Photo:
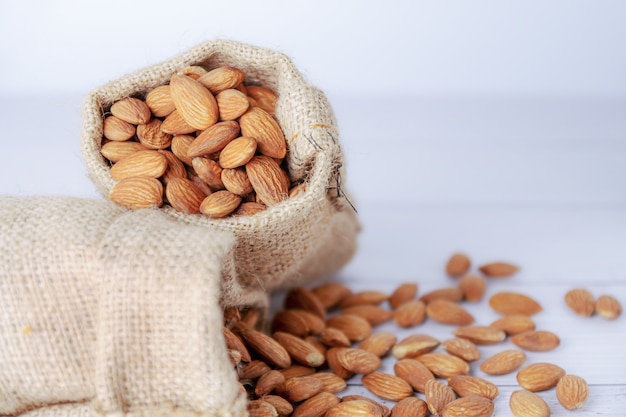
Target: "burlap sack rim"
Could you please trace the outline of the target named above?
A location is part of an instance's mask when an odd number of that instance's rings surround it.
[[[336,138],[338,134],[335,126],[317,125],[311,127],[310,136],[302,138],[296,136],[305,136],[304,132],[298,132],[293,138],[286,138],[289,144],[295,140],[309,140],[317,155],[310,161],[306,161],[311,167],[302,179],[307,185],[307,190],[294,198],[290,198],[253,216],[229,217],[218,219],[212,219],[200,214],[184,214],[167,205],[159,209],[169,215],[182,221],[196,223],[226,229],[272,224],[298,214],[303,208],[319,210],[324,208],[323,200],[328,199],[337,210],[343,209],[346,203],[345,196],[339,187],[343,164],[342,154]],[[145,93],[139,82],[145,75],[147,71],[160,73],[168,79],[171,75],[185,66],[196,64],[210,60],[220,54],[219,45],[235,46],[243,49],[250,54],[269,54],[276,61],[289,66],[294,65],[288,56],[278,51],[229,40],[217,39],[202,43],[174,58],[143,68],[104,85],[91,92],[86,99],[83,126],[81,134],[81,148],[85,160],[89,161],[95,155],[99,155],[98,166],[90,165],[89,175],[101,194],[108,199],[108,193],[115,183],[109,172],[110,166],[100,154],[100,140],[102,136],[104,109],[112,103],[105,100],[104,95],[113,96],[113,101],[126,97]],[[296,80],[311,89],[318,90],[305,82],[304,78],[299,72],[295,72]],[[113,95],[110,91],[129,90],[133,85],[133,92],[123,95]],[[100,117],[94,117],[86,109],[99,108]],[[333,158],[325,158],[324,154],[330,154]],[[282,105],[279,97],[277,109]],[[104,189],[99,178],[104,180]],[[319,146],[318,143],[323,143],[328,146]]]

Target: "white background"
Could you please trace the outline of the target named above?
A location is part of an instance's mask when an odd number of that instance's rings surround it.
[[[621,416],[626,407],[625,320],[608,323],[596,317],[586,321],[573,316],[562,303],[563,293],[574,286],[585,286],[598,295],[607,291],[626,301],[626,2],[566,0],[542,1],[229,1],[3,1],[0,22],[0,194],[52,194],[99,198],[86,176],[79,149],[81,102],[89,91],[124,74],[167,59],[207,39],[226,38],[287,52],[311,83],[325,90],[337,115],[348,172],[347,184],[363,224],[358,255],[336,278],[356,287],[392,290],[399,281],[419,281],[422,291],[455,283],[442,273],[446,257],[456,249],[468,252],[476,264],[504,258],[523,267],[515,278],[491,284],[490,291],[513,289],[537,296],[546,310],[537,321],[562,335],[562,346],[548,356],[532,355],[533,360],[550,360],[589,379],[593,396],[579,415]],[[496,415],[508,415],[508,392],[517,389],[513,377],[500,380],[502,394],[496,403]],[[471,307],[477,321],[486,323],[494,317],[488,308]],[[556,404],[553,391],[542,394],[551,405],[554,415],[570,415]]]

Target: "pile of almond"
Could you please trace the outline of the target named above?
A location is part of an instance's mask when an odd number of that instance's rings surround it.
[[[470,263],[466,256],[457,254],[450,258],[446,269],[449,275],[460,277],[457,286],[437,289],[417,297],[419,287],[414,283],[401,284],[391,295],[377,290],[354,292],[340,283],[326,283],[310,289],[296,288],[289,291],[284,301],[284,309],[276,313],[270,322],[270,335],[257,330],[259,314],[254,310],[241,311],[232,309],[225,312],[224,334],[231,360],[238,374],[242,389],[249,398],[248,408],[251,416],[339,417],[362,416],[423,417],[429,415],[448,417],[492,416],[494,409],[493,401],[499,394],[498,386],[486,379],[471,375],[474,362],[483,359],[479,368],[486,375],[501,375],[515,372],[520,389],[513,392],[509,400],[511,412],[517,417],[550,416],[550,407],[536,392],[555,389],[556,397],[564,408],[571,410],[583,407],[589,395],[587,383],[582,377],[569,374],[557,365],[546,362],[526,364],[526,351],[538,352],[554,350],[561,342],[554,332],[537,328],[531,316],[543,310],[542,306],[528,295],[515,292],[498,292],[488,299],[490,307],[503,316],[488,325],[476,325],[472,316],[462,305],[462,301],[479,301],[483,298],[488,278],[508,277],[518,271],[515,265],[499,262],[479,267],[480,274],[468,274]],[[392,321],[400,328],[414,329],[426,320],[457,326],[448,340],[440,340],[428,334],[417,332],[399,340],[393,332],[373,330],[376,326]],[[391,408],[368,397],[357,395],[338,396],[353,375],[361,375],[361,384],[376,397],[396,404]],[[481,358],[480,346],[498,344],[508,339],[519,349],[505,349],[487,358]],[[394,357],[393,374],[381,371],[382,357]]]
[[[304,185],[291,184],[284,161],[287,150],[284,134],[273,115],[277,98],[275,93],[264,87],[246,84],[246,74],[238,68],[224,66],[208,70],[199,66],[189,66],[173,75],[168,84],[157,87],[140,97],[127,97],[112,104],[104,121],[101,153],[111,163],[110,174],[118,182],[110,192],[111,200],[130,209],[157,207],[167,204],[179,211],[192,214],[201,213],[213,219],[232,215],[252,215],[303,190]]]

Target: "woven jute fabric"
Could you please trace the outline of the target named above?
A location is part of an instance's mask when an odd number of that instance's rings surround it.
[[[55,416],[137,416],[160,415],[193,416],[239,416],[245,413],[245,399],[238,387],[235,373],[230,363],[223,338],[222,292],[236,293],[238,302],[263,308],[267,302],[266,293],[242,289],[236,282],[222,281],[222,271],[232,260],[234,236],[230,233],[182,223],[156,210],[127,211],[109,202],[59,197],[0,197],[0,302],[0,415]]]
[[[352,256],[356,248],[356,237],[359,227],[354,211],[345,197],[346,191],[342,181],[345,177],[344,161],[334,114],[328,100],[320,90],[309,85],[290,59],[280,52],[231,41],[217,40],[204,43],[168,61],[142,70],[114,81],[92,92],[85,101],[82,148],[89,174],[99,191],[106,197],[116,182],[110,175],[110,166],[100,153],[104,112],[116,101],[127,96],[142,97],[156,86],[167,84],[174,73],[189,65],[199,65],[209,69],[224,65],[234,66],[247,72],[246,83],[266,86],[279,94],[275,114],[288,142],[287,161],[291,180],[304,180],[307,185],[306,192],[253,216],[212,219],[199,215],[182,214],[167,206],[162,210],[170,216],[185,223],[210,226],[219,230],[231,231],[236,237],[234,256],[236,274],[245,285],[256,286],[261,284],[267,291],[326,276],[344,265]]]

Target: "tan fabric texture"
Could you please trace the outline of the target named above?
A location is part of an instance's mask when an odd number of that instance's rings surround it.
[[[326,276],[343,266],[352,256],[356,249],[356,237],[359,227],[354,211],[346,201],[342,181],[345,177],[342,150],[340,146],[336,121],[331,106],[323,93],[308,84],[290,59],[280,52],[230,41],[218,40],[204,43],[166,62],[149,67],[114,81],[92,92],[85,102],[82,148],[89,174],[99,191],[106,197],[115,183],[109,172],[110,167],[100,153],[104,113],[113,102],[128,96],[144,97],[150,89],[169,82],[171,75],[188,65],[201,65],[207,68],[228,65],[240,68],[248,74],[245,82],[265,86],[275,91],[279,97],[276,108],[276,117],[283,130],[288,143],[287,161],[292,179],[304,179],[308,183],[306,192],[254,216],[219,219],[209,219],[201,215],[186,215],[169,208],[162,209],[170,216],[185,223],[209,226],[234,233],[236,240],[234,255],[236,274],[244,285],[264,287],[267,291]]]
[[[234,242],[232,233],[177,222],[158,210],[126,211],[109,202],[57,197],[20,198],[3,196],[0,200],[0,245],[4,249],[0,257],[0,341],[0,415],[56,416],[123,415],[239,416],[245,412],[245,398],[241,396],[222,336],[222,307],[220,303],[223,265],[229,262]],[[244,290],[235,283],[229,284],[246,304],[264,307],[267,301],[265,292]]]

